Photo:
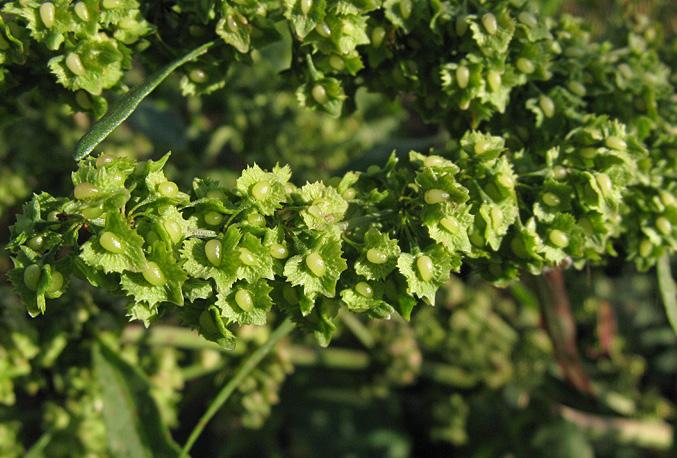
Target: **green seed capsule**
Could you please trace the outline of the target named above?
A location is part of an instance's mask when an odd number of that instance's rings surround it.
[[[96,167],[98,168],[102,168],[111,164],[114,162],[114,158],[111,156],[106,154],[102,154],[97,158],[96,163]]]
[[[466,88],[469,82],[470,73],[468,68],[465,66],[460,66],[456,69],[455,76],[456,74],[456,79],[458,86],[462,89]]]
[[[248,266],[252,266],[256,264],[257,263],[257,259],[255,255],[249,250],[245,248],[240,248],[239,251],[240,252],[239,257],[240,261],[244,264]]]
[[[344,60],[339,56],[337,55],[332,55],[329,59],[329,64],[330,62],[331,67],[338,71],[344,70],[345,66]]]
[[[251,193],[254,198],[259,201],[262,201],[269,197],[271,191],[271,187],[268,182],[264,181],[260,181],[255,184],[251,189]]]
[[[357,192],[352,188],[348,188],[343,192],[342,197],[347,200],[351,200],[355,198],[357,194]]]
[[[660,233],[661,233],[666,236],[671,234],[672,230],[672,225],[669,220],[665,217],[660,216],[656,221],[656,226]]]
[[[313,0],[300,0],[300,8],[304,15],[308,15],[313,5]]]
[[[457,221],[449,217],[443,217],[440,221],[440,225],[447,231],[451,233],[456,233],[459,229],[459,225]]]
[[[325,104],[328,100],[326,91],[324,87],[318,84],[316,84],[312,89],[311,93],[314,100],[319,104]]]
[[[521,57],[517,60],[516,65],[517,69],[521,72],[526,74],[530,74],[534,72],[535,71],[535,67],[532,61],[526,58]]]
[[[233,15],[229,15],[226,19],[226,23],[228,28],[231,32],[237,32],[238,28],[238,25],[237,21]]]
[[[213,265],[217,267],[221,265],[222,257],[222,245],[219,239],[212,239],[207,241],[204,248],[205,254],[209,262]]]
[[[175,182],[170,181],[166,181],[159,184],[156,190],[163,196],[169,198],[174,197],[178,192],[178,187]]]
[[[37,235],[33,237],[27,242],[27,244],[31,249],[35,251],[39,251],[43,248],[45,240],[43,236],[41,235]]]
[[[539,100],[539,105],[543,113],[546,118],[552,118],[555,113],[555,106],[553,101],[550,97],[546,96],[541,96]]]
[[[146,266],[142,273],[145,280],[149,283],[154,286],[161,286],[166,283],[166,279],[163,273],[158,264],[152,261],[148,261]]]
[[[584,97],[585,96],[587,91],[586,90],[585,86],[579,82],[575,81],[571,81],[567,83],[567,85],[568,89],[574,94],[580,97]]]
[[[102,4],[105,9],[112,9],[117,8],[121,6],[121,0],[103,0]]]
[[[608,148],[616,150],[625,150],[627,146],[626,142],[622,139],[616,136],[610,136],[605,139],[605,144]]]
[[[264,216],[257,212],[252,212],[247,215],[247,222],[251,225],[257,227],[262,227],[266,225],[266,221]]]
[[[318,23],[315,29],[318,33],[319,34],[324,37],[327,38],[331,36],[331,30],[326,23],[322,22],[323,23]]]
[[[379,250],[374,248],[370,248],[366,253],[366,257],[369,262],[373,264],[384,264],[388,258],[386,254]]]
[[[270,246],[269,250],[272,257],[276,259],[286,259],[288,256],[288,251],[286,247],[284,245],[275,243]]]
[[[425,158],[424,162],[424,166],[429,167],[442,167],[446,165],[446,160],[439,156],[433,155]]]
[[[648,240],[644,240],[640,243],[639,248],[639,253],[643,258],[647,258],[652,254],[653,250],[653,244]]]
[[[326,271],[326,267],[325,262],[320,255],[316,252],[311,252],[305,259],[305,263],[308,268],[315,276],[319,277],[323,276]]]
[[[498,175],[497,180],[498,184],[504,188],[511,189],[514,187],[515,182],[513,177],[509,175]]]
[[[355,291],[362,296],[369,298],[373,297],[373,288],[366,282],[360,282],[355,285]]]
[[[671,193],[664,191],[660,191],[659,193],[659,197],[662,204],[667,207],[674,206],[677,202],[675,198]]]
[[[53,270],[45,290],[49,294],[53,294],[58,292],[62,289],[64,282],[64,277],[59,271]]]
[[[113,233],[108,231],[105,231],[100,235],[99,240],[99,244],[107,251],[111,253],[118,254],[123,251],[123,246],[120,239]]]
[[[528,258],[529,254],[526,249],[526,248],[522,239],[518,237],[515,237],[511,240],[510,245],[511,249],[516,256],[520,258]]]
[[[371,34],[371,44],[375,47],[380,47],[384,40],[386,34],[386,30],[382,27],[379,26],[374,28]]]
[[[222,191],[214,189],[207,192],[206,197],[211,199],[224,200],[226,199],[226,195]]]
[[[610,178],[607,174],[603,173],[598,173],[595,178],[598,185],[601,191],[603,196],[608,197],[610,196],[613,189],[613,185]]]
[[[242,289],[238,289],[235,295],[235,301],[238,307],[242,310],[246,312],[250,312],[254,309],[254,304],[253,299],[251,295],[248,290]]]
[[[465,15],[460,15],[456,17],[455,26],[455,30],[456,34],[460,37],[464,35],[466,32],[468,28],[467,21],[467,16]]]
[[[41,277],[41,267],[36,264],[32,264],[27,267],[24,271],[23,276],[24,283],[26,287],[33,291],[37,290],[38,285]]]
[[[189,76],[190,80],[198,84],[201,84],[206,82],[208,78],[207,77],[207,73],[200,69],[194,69],[190,71]]]
[[[598,152],[596,148],[592,147],[584,147],[579,150],[581,156],[586,159],[592,159],[596,157]]]
[[[525,12],[521,12],[518,16],[518,19],[520,22],[528,27],[533,28],[537,26],[538,24],[537,20],[534,15],[528,12],[524,11]]]
[[[39,14],[42,22],[47,29],[52,28],[55,22],[55,18],[56,10],[54,4],[50,2],[46,2],[41,4],[39,8]]]
[[[51,211],[47,216],[47,221],[50,222],[58,222],[59,220],[59,212],[55,211]]]
[[[427,282],[433,279],[434,271],[434,266],[432,261],[430,257],[424,255],[418,257],[416,261],[417,270],[419,275],[422,280]]]
[[[89,183],[79,183],[74,189],[74,195],[75,199],[80,200],[88,200],[96,197],[99,192],[97,187]]]
[[[163,227],[169,236],[173,243],[178,243],[182,238],[182,231],[181,227],[177,222],[170,220],[165,220],[163,223]]]
[[[83,75],[86,71],[84,66],[78,54],[74,52],[72,52],[67,55],[65,62],[67,67],[74,75],[79,76]]]
[[[424,195],[424,199],[426,203],[430,205],[444,202],[448,200],[450,196],[446,191],[438,189],[429,189]]]
[[[485,153],[488,147],[487,143],[482,140],[479,140],[476,144],[475,142],[473,149],[475,154],[479,156]]]
[[[553,245],[559,248],[565,248],[569,243],[569,239],[567,235],[562,231],[557,229],[554,229],[549,232],[548,238],[550,242]]]
[[[624,63],[623,63],[618,66],[618,69],[623,77],[626,79],[632,79],[634,75],[634,73],[632,69],[628,64]]]
[[[74,10],[76,14],[81,20],[85,22],[89,20],[89,12],[85,3],[81,1],[77,3],[76,3],[74,7]]]
[[[406,20],[407,19],[411,16],[412,10],[412,1],[410,0],[400,0],[399,7],[401,16]]]
[[[503,222],[503,213],[500,208],[496,207],[495,207],[491,209],[490,213],[490,217],[492,222],[492,226],[496,228],[497,227],[501,226]]]
[[[223,220],[223,215],[217,212],[213,211],[208,211],[204,216],[204,220],[207,225],[214,226],[221,224]]]
[[[550,207],[555,207],[559,205],[560,205],[561,201],[559,197],[555,194],[551,192],[547,192],[542,195],[542,199],[543,203]]]
[[[477,247],[482,247],[485,245],[485,241],[480,231],[476,230],[474,230],[470,235],[469,240],[470,238],[471,243]]]
[[[490,13],[487,13],[482,16],[481,20],[483,25],[486,30],[490,35],[494,35],[498,30],[498,26],[496,18],[494,14]]]
[[[490,70],[487,75],[487,80],[490,87],[493,91],[497,91],[501,88],[502,80],[501,74],[496,70]]]
[[[99,206],[94,206],[85,208],[81,210],[81,215],[87,219],[92,220],[97,218],[101,216],[104,212],[103,205],[97,205]]]

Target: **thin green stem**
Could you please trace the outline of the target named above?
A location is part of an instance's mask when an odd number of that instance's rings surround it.
[[[238,386],[256,367],[281,339],[287,335],[294,329],[295,324],[287,317],[271,335],[267,342],[256,350],[246,359],[243,362],[234,375],[229,381],[220,391],[211,403],[194,428],[181,451],[180,458],[185,458],[211,419],[225,403]]]
[[[374,339],[370,332],[356,316],[346,309],[341,310],[340,317],[345,325],[362,344],[365,348],[369,349],[373,348],[375,344]]]
[[[658,259],[657,270],[658,282],[661,295],[668,320],[674,331],[677,335],[677,286],[671,272],[669,254],[666,253]]]

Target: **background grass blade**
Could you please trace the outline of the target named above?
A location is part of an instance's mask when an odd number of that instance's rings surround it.
[[[658,261],[657,266],[657,274],[659,287],[668,320],[677,335],[677,286],[671,272],[670,262],[670,258],[668,254],[664,254]]]
[[[135,110],[140,103],[168,76],[179,67],[197,57],[214,45],[216,41],[210,41],[183,55],[157,71],[143,84],[134,88],[121,99],[98,121],[92,127],[76,144],[73,156],[75,160],[79,160],[90,154],[113,130],[127,119]]]
[[[150,393],[150,386],[144,375],[121,358],[116,352],[100,340],[93,346],[92,355],[95,376],[102,389],[103,409],[103,417],[106,428],[108,447],[112,457],[150,457],[159,456],[168,458],[178,456],[179,448],[174,442],[167,428],[162,421],[156,404]]]

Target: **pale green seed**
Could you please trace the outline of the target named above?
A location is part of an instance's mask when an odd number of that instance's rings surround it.
[[[674,195],[669,192],[664,191],[660,191],[659,193],[659,197],[662,204],[667,207],[673,206],[676,204],[676,200],[674,196]]]
[[[38,285],[41,277],[41,267],[36,264],[32,264],[27,267],[24,271],[23,278],[25,286],[34,291],[37,290]]]
[[[97,158],[96,162],[96,166],[97,168],[101,168],[111,164],[114,162],[114,158],[111,156],[106,154],[102,154]]]
[[[88,21],[89,19],[89,12],[85,3],[81,1],[77,3],[76,3],[74,7],[74,10],[77,16],[83,21]]]
[[[103,0],[102,4],[105,9],[112,9],[120,7],[121,3],[121,0]]]
[[[163,273],[158,264],[152,261],[148,261],[142,273],[145,280],[149,283],[154,286],[161,286],[166,283],[166,279]]]
[[[559,197],[555,194],[551,192],[547,192],[542,195],[542,200],[547,206],[551,207],[555,207],[559,205],[560,205],[561,201]]]
[[[626,142],[622,139],[620,137],[614,136],[610,136],[605,139],[605,144],[608,148],[616,150],[625,150],[627,146]]]
[[[527,74],[531,74],[535,71],[535,67],[532,61],[526,58],[522,57],[517,60],[516,65],[518,70],[523,73]]]
[[[288,251],[286,247],[284,245],[275,243],[270,246],[269,250],[272,257],[276,259],[284,259],[288,257]]]
[[[237,32],[239,26],[238,25],[237,21],[233,15],[229,15],[226,19],[226,24],[228,28],[231,32]]]
[[[440,225],[447,231],[451,233],[455,233],[459,230],[459,226],[458,222],[450,217],[443,217],[440,221]]]
[[[471,243],[477,247],[483,247],[485,243],[484,237],[482,235],[479,230],[474,230],[470,235],[470,239]]]
[[[343,59],[335,54],[333,54],[333,55],[329,57],[329,65],[331,65],[334,70],[338,70],[339,71],[343,70],[346,66],[345,62],[343,62]]]
[[[587,91],[586,90],[585,86],[581,83],[577,81],[571,81],[567,83],[567,85],[568,89],[574,94],[580,97],[584,97],[585,96]]]
[[[72,52],[67,55],[65,62],[67,67],[74,75],[79,76],[83,75],[86,71],[84,66],[78,54],[74,52]]]
[[[672,225],[669,220],[665,217],[661,216],[656,221],[656,226],[661,233],[666,236],[671,234],[672,230]]]
[[[47,216],[47,221],[52,222],[58,222],[59,220],[59,212],[55,211],[51,211]]]
[[[429,189],[424,195],[424,199],[426,203],[430,205],[437,204],[444,202],[448,200],[450,196],[446,191],[438,189]]]
[[[39,14],[42,22],[47,29],[52,28],[55,22],[55,18],[56,10],[54,4],[50,2],[46,2],[41,4],[39,8]]]
[[[355,291],[362,296],[369,298],[373,297],[373,288],[366,282],[360,282],[355,285]]]
[[[105,231],[100,235],[99,240],[99,244],[107,251],[111,253],[118,254],[123,251],[123,246],[120,239],[113,233],[109,231]]]
[[[348,188],[343,192],[342,197],[347,200],[351,200],[355,198],[357,194],[357,192],[352,188]]]
[[[318,33],[319,34],[324,37],[327,38],[331,36],[331,30],[326,23],[322,22],[323,23],[318,23],[315,29]]]
[[[235,301],[238,307],[242,310],[246,312],[250,312],[254,309],[254,304],[253,299],[251,295],[248,290],[242,289],[238,289],[235,295]]]
[[[426,157],[424,161],[424,166],[429,167],[442,167],[446,165],[447,161],[443,158],[439,156],[433,155]]]
[[[498,27],[497,20],[494,14],[490,13],[487,13],[483,15],[481,20],[483,25],[486,30],[490,35],[494,35],[498,31]]]
[[[253,212],[247,215],[247,222],[251,225],[257,227],[262,227],[266,225],[266,221],[264,216],[257,212]]]
[[[205,254],[209,262],[213,265],[217,267],[221,265],[222,257],[222,245],[219,239],[212,239],[207,241],[204,248]]]
[[[86,200],[91,199],[97,196],[99,192],[97,187],[89,183],[81,183],[77,185],[74,189],[74,195],[75,199],[80,200]]]
[[[240,261],[244,264],[248,266],[252,266],[256,264],[257,263],[257,259],[255,255],[249,250],[245,248],[240,248],[239,251],[240,252],[239,257]]]
[[[520,237],[516,237],[511,240],[510,245],[511,249],[516,256],[520,258],[528,258],[529,256],[523,241]]]
[[[457,85],[462,89],[466,88],[469,82],[470,73],[469,69],[465,66],[459,66],[456,70],[455,74],[456,76]]]
[[[75,99],[77,104],[83,109],[88,110],[92,107],[92,104],[88,94],[86,92],[82,90],[78,90],[75,95]]]
[[[539,105],[543,113],[546,118],[552,118],[555,113],[555,106],[553,101],[550,97],[546,96],[541,96],[539,100]]]
[[[512,189],[514,186],[515,182],[513,177],[509,175],[499,175],[497,178],[498,184],[502,186],[503,188]]]
[[[503,222],[503,213],[500,208],[497,207],[493,207],[490,212],[490,216],[491,222],[493,227],[496,228],[501,226]]]
[[[648,240],[644,240],[640,243],[639,248],[640,257],[641,255],[643,258],[647,258],[652,254],[653,250],[653,244]]]
[[[198,84],[206,83],[207,79],[207,73],[200,69],[192,69],[189,74],[189,78],[194,82]]]
[[[597,154],[597,149],[593,147],[585,147],[580,149],[580,154],[583,158],[588,159],[593,159]]]
[[[491,89],[495,92],[499,90],[501,88],[502,80],[501,73],[496,70],[490,70],[487,75],[487,80]]]
[[[269,183],[265,181],[261,181],[252,186],[251,193],[254,198],[259,201],[262,201],[269,197],[271,191],[271,187]]]
[[[525,12],[521,12],[518,16],[518,20],[523,24],[531,28],[536,27],[538,24],[536,17],[532,14],[528,12],[524,11]]]
[[[634,75],[633,71],[629,65],[625,63],[623,63],[619,65],[618,69],[622,75],[625,79],[632,79]]]
[[[325,104],[328,100],[327,94],[325,89],[322,85],[316,84],[312,89],[311,93],[314,100],[319,104]]]
[[[214,226],[221,224],[223,220],[223,215],[220,213],[213,211],[208,211],[204,216],[204,220],[207,225]]]
[[[371,248],[366,252],[366,257],[369,262],[373,264],[384,264],[388,258],[386,254],[379,250],[375,248]]]
[[[170,220],[165,220],[163,223],[163,227],[169,236],[173,243],[178,243],[182,238],[182,231],[181,227],[177,222]]]
[[[401,16],[406,20],[407,19],[411,16],[412,10],[412,1],[410,0],[400,0],[399,7]]]
[[[308,268],[315,276],[320,277],[324,275],[326,271],[326,267],[325,262],[320,255],[316,252],[311,252],[305,259],[305,263]]]
[[[479,156],[480,155],[481,155],[487,150],[487,146],[488,146],[484,141],[480,140],[476,143],[475,142],[473,149],[475,154]]]
[[[40,251],[44,245],[44,241],[45,241],[44,237],[41,235],[37,235],[33,237],[27,242],[27,244],[32,250],[36,251]]]
[[[382,27],[379,26],[374,28],[371,34],[371,44],[375,47],[380,47],[384,40],[386,34],[386,30]]]
[[[178,187],[175,182],[170,181],[166,181],[159,184],[157,188],[158,192],[163,196],[169,198],[174,197],[178,192]]]
[[[458,36],[463,36],[466,32],[468,28],[467,21],[467,16],[465,15],[460,15],[456,18],[455,25],[455,31]]]
[[[302,13],[307,16],[311,9],[313,4],[313,0],[300,0],[300,5]]]
[[[569,243],[569,239],[567,235],[562,231],[557,229],[554,229],[549,232],[548,238],[551,243],[555,246],[559,248],[565,248]]]
[[[598,185],[604,197],[610,196],[613,189],[613,185],[610,178],[607,174],[603,173],[598,173],[595,178]]]
[[[81,210],[81,215],[87,219],[93,220],[101,216],[104,212],[103,205],[97,205],[99,206],[94,206],[85,208]]]
[[[62,274],[58,271],[52,269],[51,275],[45,290],[46,293],[53,294],[59,292],[63,286],[64,282],[64,278]]]
[[[427,282],[433,279],[434,271],[434,266],[431,258],[427,256],[423,255],[417,258],[416,263],[418,273],[422,280]]]

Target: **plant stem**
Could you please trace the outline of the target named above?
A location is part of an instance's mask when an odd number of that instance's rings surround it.
[[[257,349],[246,359],[243,362],[234,375],[224,387],[219,392],[213,400],[192,431],[180,454],[180,458],[188,457],[188,453],[203,431],[210,420],[225,403],[238,386],[255,368],[258,364],[273,348],[281,339],[287,335],[294,329],[295,324],[287,317],[270,336],[267,342]]]
[[[659,287],[665,310],[668,320],[674,331],[677,335],[677,286],[672,276],[670,265],[670,259],[669,254],[665,253],[658,261],[657,266],[657,274]]]
[[[340,312],[340,317],[345,325],[362,344],[365,348],[369,349],[373,348],[375,344],[374,339],[370,332],[358,318],[348,310],[344,309]]]

